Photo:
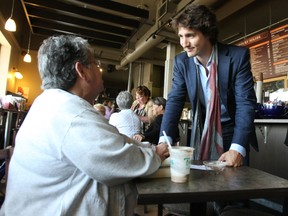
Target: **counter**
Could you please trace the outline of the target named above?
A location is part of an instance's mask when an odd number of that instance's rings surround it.
[[[257,137],[259,148],[259,152],[256,152],[252,147],[250,154],[250,166],[267,172],[284,178],[288,179],[288,146],[284,143],[287,135],[288,125],[288,119],[255,119],[255,125]]]
[[[272,123],[272,124],[276,123],[279,124],[277,123],[283,124],[281,123],[286,124],[284,123],[288,124],[288,119],[256,119],[255,118],[254,123],[258,124],[256,123]]]
[[[252,167],[269,173],[283,178],[288,179],[288,147],[285,141],[288,131],[288,119],[256,119],[254,121],[259,148],[259,152],[256,152],[252,147],[250,153],[250,166]],[[258,204],[266,206],[278,211],[282,207],[279,204],[279,200],[261,199],[257,200],[253,200]]]
[[[260,134],[263,139],[263,143],[267,143],[268,133],[269,129],[271,129],[272,124],[273,126],[273,130],[275,126],[281,126],[282,129],[279,131],[282,131],[280,135],[285,141],[285,135],[288,133],[285,131],[285,127],[287,131],[288,125],[288,119],[255,119],[254,121],[256,128],[256,134],[259,129],[261,133],[258,133],[257,137],[259,143],[259,137],[261,142]],[[180,138],[180,145],[185,145],[185,144],[189,146],[190,144],[191,128],[191,124],[192,126],[191,120],[187,120],[181,119],[179,122],[178,126]],[[288,174],[288,169],[287,172]]]

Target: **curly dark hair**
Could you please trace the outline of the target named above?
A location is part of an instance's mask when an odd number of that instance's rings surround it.
[[[176,30],[177,33],[179,27],[182,27],[191,29],[195,29],[200,31],[207,37],[208,37],[211,43],[214,44],[217,42],[218,32],[217,21],[216,16],[210,9],[203,5],[197,5],[194,4],[190,5],[186,8],[185,9],[182,14],[172,20],[171,23],[172,27]]]
[[[150,91],[147,87],[143,85],[144,86],[138,86],[136,89],[136,93],[142,96],[145,96],[150,97],[151,96],[151,92]]]

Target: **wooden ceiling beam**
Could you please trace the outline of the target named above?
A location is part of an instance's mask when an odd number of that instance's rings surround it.
[[[108,13],[94,10],[69,4],[55,0],[51,1],[43,0],[24,0],[24,5],[29,5],[38,9],[39,8],[45,8],[43,9],[54,11],[54,13],[56,13],[65,14],[69,16],[76,17],[84,19],[92,20],[92,19],[96,20],[100,20],[100,21],[113,23],[115,24],[137,29],[140,25],[140,21],[127,18],[115,15],[112,13]]]
[[[121,44],[126,42],[127,38],[119,36],[108,34],[104,33],[81,28],[80,28],[73,26],[64,25],[61,23],[51,22],[47,20],[41,20],[41,21],[38,19],[30,18],[33,29],[35,27],[46,29],[49,29],[53,31],[58,31],[74,33],[76,35],[85,35],[85,36],[90,38],[101,39],[105,41],[113,41],[113,42]]]
[[[87,37],[87,35],[78,34],[80,35],[77,35],[87,39],[92,46],[97,46],[106,47],[114,49],[119,49],[121,48],[121,44],[110,41],[104,41],[104,40]],[[35,27],[33,27],[34,31],[34,34],[44,36],[50,37],[48,36],[63,34],[63,33],[68,34],[73,34],[73,32],[71,32],[60,30],[53,30]]]
[[[60,22],[75,26],[76,27],[83,28],[96,29],[99,31],[108,32],[112,34],[121,35],[128,37],[132,34],[132,30],[127,29],[118,27],[116,26],[95,22],[89,20],[85,20],[65,15],[51,12],[49,11],[43,10],[42,8],[36,9],[29,6],[27,6],[27,11],[28,9],[30,19],[35,18],[37,18]]]
[[[149,17],[149,11],[144,9],[139,8],[127,5],[112,1],[104,0],[106,1],[92,0],[76,0],[76,2],[79,2],[95,6],[103,8],[108,9],[122,13],[127,15],[132,16],[138,17],[144,19],[148,19]]]

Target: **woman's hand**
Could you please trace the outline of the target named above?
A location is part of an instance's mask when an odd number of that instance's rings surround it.
[[[139,116],[140,120],[144,123],[150,123],[149,118],[148,116]]]
[[[143,135],[139,134],[135,135],[134,134],[133,139],[134,139],[141,142],[145,137]]]

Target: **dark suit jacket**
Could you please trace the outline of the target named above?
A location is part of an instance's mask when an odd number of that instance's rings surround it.
[[[251,71],[249,50],[244,47],[238,47],[231,45],[218,44],[218,73],[219,89],[221,100],[228,112],[232,120],[235,124],[232,142],[239,144],[249,151],[250,138],[253,137],[253,142],[250,143],[257,149],[258,147],[255,131],[254,122],[254,117],[256,105],[256,99],[253,78]],[[193,59],[188,57],[185,51],[175,57],[173,79],[171,92],[169,93],[161,128],[161,133],[164,129],[169,137],[170,136],[174,141],[177,136],[175,132],[182,112],[187,94],[192,105],[193,114],[195,112],[196,102],[196,90],[197,86],[196,73],[196,66]]]

